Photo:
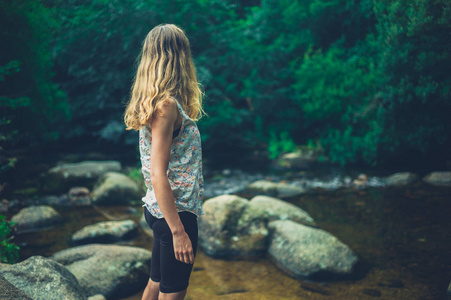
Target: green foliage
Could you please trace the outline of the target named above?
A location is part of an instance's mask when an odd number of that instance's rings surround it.
[[[10,142],[15,135],[17,134],[17,130],[7,128],[11,125],[12,121],[10,117],[6,115],[2,115],[0,118],[0,174],[14,167],[17,161],[16,157],[12,157],[9,155],[5,155],[3,145],[6,142]],[[28,98],[24,97],[15,98],[15,99],[0,95],[0,107],[9,107],[15,109],[19,107],[25,107],[30,105]],[[5,81],[5,77],[20,71],[20,61],[11,61],[5,65],[0,67],[0,83]]]
[[[20,249],[18,246],[11,242],[12,237],[11,236],[11,225],[4,216],[0,215],[0,262],[5,263],[13,264],[17,262],[19,258],[18,252]]]
[[[13,141],[12,140],[17,134],[17,130],[11,126],[12,123],[11,116],[4,115],[0,116],[0,174],[1,174],[14,167],[17,161],[17,158],[7,154],[6,155],[3,144]],[[11,98],[9,97],[0,95],[0,107],[4,108],[8,107],[14,110],[18,108],[30,106],[30,100],[26,97]],[[11,61],[4,66],[0,66],[0,83],[4,82],[6,77],[12,74],[19,72],[20,68],[20,61]]]
[[[286,152],[292,152],[296,150],[296,145],[288,132],[286,131],[281,132],[279,136],[276,135],[278,134],[274,131],[270,131],[270,138],[268,147],[269,155],[270,158],[273,159],[277,158],[281,153]]]
[[[2,39],[11,41],[11,47],[1,50],[0,85],[6,88],[0,99],[8,111],[0,125],[8,129],[4,139],[11,142],[17,132],[37,132],[42,135],[53,135],[58,132],[50,130],[69,110],[59,87],[67,93],[72,121],[57,127],[68,138],[101,137],[122,143],[127,142],[122,120],[124,105],[127,100],[142,42],[149,30],[159,23],[174,23],[185,29],[190,40],[199,78],[206,91],[205,108],[209,116],[199,120],[206,157],[239,151],[251,153],[255,149],[267,149],[271,158],[308,144],[311,149],[313,139],[330,159],[343,165],[351,163],[381,164],[405,153],[445,153],[451,144],[451,125],[449,121],[451,76],[447,68],[451,65],[450,42],[451,21],[449,1],[429,0],[222,0],[204,1],[155,0],[149,1],[123,0],[67,0],[25,1],[12,0],[0,5],[1,11]],[[30,121],[19,126],[19,117]],[[49,72],[53,64],[54,76]]]
[[[21,143],[28,144],[56,137],[57,131],[55,127],[57,123],[67,117],[68,110],[64,93],[51,81],[52,75],[51,36],[58,26],[53,17],[53,12],[43,6],[41,1],[25,0],[0,1],[0,40],[5,41],[0,48],[0,105],[3,113],[1,117],[2,131],[2,138],[10,141],[14,135],[14,144]]]
[[[380,140],[382,132],[377,115],[379,98],[378,93],[378,87],[380,83],[380,78],[376,65],[371,56],[361,55],[370,51],[367,46],[356,46],[350,51],[346,52],[339,45],[331,47],[324,55],[321,51],[307,51],[303,61],[296,73],[296,83],[294,87],[297,93],[298,102],[304,113],[304,125],[314,136],[319,137],[323,146],[327,149],[331,160],[344,164],[351,162],[364,161],[371,164],[375,164],[377,160],[377,145]]]
[[[423,0],[404,1],[400,0],[384,0],[375,3],[375,11],[378,22],[376,42],[378,46],[377,60],[384,75],[384,79],[380,87],[382,93],[383,105],[386,109],[384,116],[384,132],[390,145],[390,150],[383,153],[385,157],[395,152],[407,152],[415,151],[423,153],[438,153],[449,152],[451,125],[448,114],[451,109],[451,78],[449,70],[451,60],[449,32],[451,31],[451,6],[449,1]]]

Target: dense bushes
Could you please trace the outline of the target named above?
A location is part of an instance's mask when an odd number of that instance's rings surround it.
[[[54,63],[54,80],[67,95],[73,120],[60,127],[66,139],[90,136],[121,144],[137,142],[123,131],[122,114],[134,73],[134,63],[146,34],[154,26],[161,23],[175,23],[185,29],[191,41],[200,80],[206,91],[205,109],[209,115],[199,121],[206,155],[243,152],[264,148],[274,158],[282,151],[291,151],[298,145],[314,144],[324,149],[331,159],[342,164],[355,163],[384,164],[403,156],[407,162],[416,164],[418,157],[434,156],[441,160],[448,159],[446,152],[451,143],[451,123],[447,112],[451,111],[450,94],[451,78],[446,68],[450,65],[450,6],[448,1],[430,0],[294,0],[274,0],[182,1],[172,0],[160,1],[47,0],[35,3],[41,8],[31,13],[23,13],[23,18],[38,19],[38,14],[54,21],[50,35],[39,37],[44,41],[39,52],[21,51],[46,66],[47,74],[38,81],[48,85],[45,101],[38,102],[64,112],[64,103],[49,74],[49,67]],[[3,67],[12,60],[25,61],[11,54],[6,59],[2,53]],[[1,6],[18,13],[17,4]],[[13,46],[20,47],[23,40],[14,39]],[[23,82],[11,76],[11,80],[21,87]],[[52,50],[51,62],[44,49]],[[1,19],[6,24],[17,22],[11,19]],[[39,26],[28,34],[35,36]],[[54,120],[46,113],[43,120]],[[27,94],[32,104],[35,97]],[[27,75],[30,82],[37,79]]]
[[[65,100],[65,93],[52,81],[53,71],[52,73],[53,60],[51,50],[53,35],[59,27],[59,23],[53,16],[53,11],[45,7],[38,1],[29,0],[11,0],[0,2],[0,38],[1,42],[0,50],[0,175],[13,167],[17,160],[15,148],[20,147],[29,147],[31,151],[34,146],[57,138],[60,131],[57,126],[69,118],[69,108]]]
[[[19,257],[19,252],[20,248],[18,246],[11,242],[12,237],[11,234],[11,224],[6,219],[4,215],[0,215],[0,263],[7,263],[12,264],[18,261]]]

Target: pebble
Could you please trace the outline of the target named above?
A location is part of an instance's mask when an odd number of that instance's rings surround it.
[[[375,289],[365,288],[363,291],[364,294],[374,297],[380,297],[382,294],[379,290]]]
[[[378,283],[379,286],[393,287],[396,288],[403,288],[404,286],[403,282],[401,280],[397,279],[389,279],[379,282]]]

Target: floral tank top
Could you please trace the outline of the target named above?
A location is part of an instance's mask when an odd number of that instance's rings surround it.
[[[182,123],[179,134],[173,138],[171,148],[170,158],[167,175],[173,194],[176,206],[178,212],[187,211],[199,216],[203,214],[202,203],[204,190],[203,185],[201,136],[196,123],[187,115],[182,106],[174,97],[180,113],[182,117]],[[147,190],[146,195],[142,198],[143,206],[147,208],[152,215],[157,218],[163,218],[163,215],[158,205],[152,185],[150,177],[151,153],[151,146],[152,138],[150,125],[142,127],[139,131],[139,141],[140,155],[142,166],[142,172]]]

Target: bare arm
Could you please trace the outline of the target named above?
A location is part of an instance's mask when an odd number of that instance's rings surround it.
[[[154,116],[151,124],[152,130],[151,165],[151,180],[155,193],[156,199],[163,216],[168,224],[173,236],[174,251],[176,259],[185,263],[194,263],[194,255],[191,242],[184,228],[179,216],[175,205],[175,201],[169,181],[167,177],[167,173],[170,157],[170,152],[172,141],[172,135],[175,122],[177,118],[177,105],[174,101],[167,99],[160,107],[161,116],[157,110]]]

